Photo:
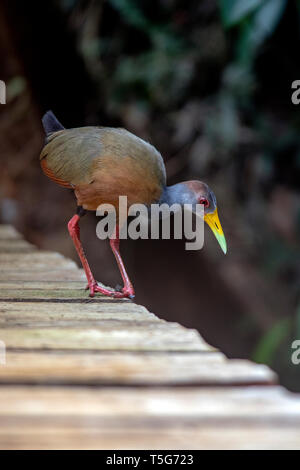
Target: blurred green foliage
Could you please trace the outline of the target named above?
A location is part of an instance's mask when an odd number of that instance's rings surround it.
[[[251,76],[257,55],[264,42],[267,38],[271,36],[283,17],[287,4],[287,0],[270,0],[234,1],[220,0],[221,19],[225,28],[238,28],[238,33],[235,47],[236,53],[234,66],[240,68],[239,75]],[[254,353],[254,360],[272,365],[276,359],[276,355],[280,355],[285,369],[291,369],[290,360],[290,345],[293,338],[299,337],[300,311],[300,303],[295,312],[295,317],[284,317],[278,320],[273,326],[261,339]],[[279,154],[294,150],[294,153],[299,155],[300,148],[299,144],[299,122],[292,120],[288,120],[284,134],[275,140],[270,117],[260,111],[258,118],[252,121],[262,143],[262,159],[268,166],[269,178],[275,173],[279,158]],[[295,273],[289,280],[295,298],[299,297],[299,264],[300,258],[299,245],[287,242],[270,232],[263,242],[262,268],[267,270],[279,279],[284,271]],[[297,207],[294,213],[295,232],[299,240],[299,220],[300,206],[298,197]],[[247,98],[251,97],[255,86],[250,86],[245,91]],[[296,156],[295,163],[299,172],[298,158]],[[253,81],[257,80],[254,70]],[[284,207],[278,207],[278,210],[284,210]],[[300,2],[295,2],[298,8]],[[293,368],[291,374],[296,373]]]
[[[237,41],[237,58],[240,63],[247,66],[253,62],[257,50],[268,36],[272,34],[283,14],[288,0],[219,0],[222,21],[225,28],[239,27],[239,37]]]

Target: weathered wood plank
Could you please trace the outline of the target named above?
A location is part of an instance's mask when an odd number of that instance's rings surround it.
[[[10,416],[14,417],[19,414],[23,416],[63,416],[72,418],[78,416],[107,418],[113,422],[130,418],[150,418],[154,418],[153,423],[155,427],[157,417],[172,419],[175,421],[181,417],[188,418],[194,422],[213,420],[220,423],[228,420],[232,421],[253,423],[253,418],[261,424],[283,418],[283,423],[293,425],[299,425],[298,433],[300,438],[300,399],[279,386],[265,387],[261,386],[253,387],[236,387],[220,388],[208,387],[201,389],[195,389],[190,387],[153,389],[146,387],[133,388],[129,387],[115,387],[97,388],[79,387],[75,388],[63,387],[26,386],[20,387],[2,386],[0,390],[0,416]]]
[[[112,430],[106,427],[106,422],[92,428],[87,426],[82,428],[72,425],[57,425],[53,420],[46,426],[41,427],[35,423],[28,422],[9,426],[4,430],[0,428],[0,449],[11,450],[19,449],[24,450],[36,449],[47,450],[87,450],[91,449],[102,450],[111,450],[111,457],[118,450],[130,450],[159,449],[163,450],[178,449],[177,455],[183,450],[300,450],[298,430],[292,427],[279,428],[269,424],[261,425],[252,424],[251,426],[243,424],[232,426],[228,423],[208,426],[202,425],[196,425],[189,428],[173,423],[172,427],[161,426],[154,429],[147,426],[137,427],[133,425],[129,427],[117,426]]]
[[[32,253],[0,253],[0,262],[1,270],[15,271],[30,270],[38,271],[39,270],[63,268],[67,269],[78,268],[74,261],[66,258],[60,254],[51,252],[41,251],[37,251]]]
[[[117,300],[118,301],[129,302],[129,299],[116,299],[112,297],[102,295],[98,292],[93,299],[89,295],[89,290],[85,290],[86,282],[74,282],[75,286],[70,282],[65,290],[61,289],[57,289],[57,282],[54,286],[49,283],[41,286],[44,288],[36,289],[32,289],[28,288],[28,285],[24,287],[23,282],[19,287],[14,284],[14,288],[1,288],[1,282],[0,285],[0,309],[3,302],[8,301],[12,302],[14,298],[18,302],[23,301],[24,304],[33,300],[36,301],[45,301],[54,302],[61,301],[62,306],[68,301],[81,302],[79,301],[86,302],[95,303],[100,300],[107,301]],[[61,286],[67,286],[64,281]],[[14,308],[12,304],[10,308]]]
[[[227,360],[220,352],[204,353],[173,353],[170,357],[170,353],[130,353],[126,352],[118,353],[109,353],[105,352],[89,354],[90,353],[48,352],[23,353],[8,352],[6,356],[6,367],[0,367],[0,383],[8,383],[69,384],[110,385],[114,384],[123,385],[181,385],[185,384],[206,386],[211,385],[235,385],[271,384],[276,380],[276,376],[268,367],[261,365],[255,365],[248,361],[240,360]]]
[[[105,296],[103,302],[95,302],[95,300],[89,298],[86,303],[58,303],[48,302],[44,303],[40,302],[10,302],[0,301],[0,328],[9,327],[34,326],[38,327],[43,326],[53,326],[57,327],[59,323],[65,325],[71,326],[77,322],[81,322],[83,326],[88,326],[93,322],[100,322],[104,320],[130,322],[163,322],[150,312],[144,307],[133,303],[129,300],[124,299],[118,302],[115,299],[111,302],[105,302]]]
[[[46,281],[50,280],[57,281],[59,280],[64,281],[68,281],[72,280],[77,281],[81,280],[83,281],[86,279],[83,270],[74,268],[72,269],[55,269],[51,270],[47,269],[40,271],[25,270],[19,271],[11,270],[13,271],[0,271],[0,280],[9,281],[22,281],[27,280],[38,281],[42,280]]]
[[[2,292],[8,290],[17,292],[19,299],[22,299],[23,291],[30,291],[30,298],[32,298],[32,295],[36,290],[39,296],[41,290],[46,292],[54,290],[58,292],[59,295],[65,295],[62,291],[75,290],[83,290],[86,285],[81,281],[61,281],[41,280],[35,281],[19,280],[17,287],[14,281],[0,280],[0,297]],[[4,297],[6,297],[7,293],[4,293]],[[24,295],[28,295],[25,292]],[[49,296],[51,293],[49,292]],[[10,296],[11,298],[11,291]]]
[[[222,448],[229,449],[300,448],[300,400],[278,387],[256,387],[219,389],[211,388],[197,390],[189,388],[176,389],[122,388],[87,389],[89,388],[0,387],[0,448],[108,448],[112,449],[135,448],[214,449]]]
[[[298,429],[291,427],[276,427],[272,424],[258,425],[241,424],[232,426],[228,423],[208,426],[198,425],[183,427],[172,422],[172,427],[161,426],[154,429],[147,426],[116,426],[113,430],[99,426],[78,428],[71,423],[65,426],[61,422],[58,426],[53,420],[42,427],[30,421],[17,422],[14,427],[7,425],[6,430],[0,430],[0,449],[11,450],[34,450],[38,449],[45,450],[111,450],[111,456],[118,450],[142,450],[146,449],[161,450],[177,449],[179,455],[181,450],[300,450]]]
[[[21,239],[21,234],[13,227],[14,226],[1,224],[0,227],[0,240],[10,240]]]
[[[0,239],[0,253],[19,253],[32,252],[36,250],[38,250],[33,245],[22,239],[18,240],[19,239],[13,240],[8,240]]]
[[[143,321],[127,327],[123,324],[113,326],[103,322],[103,325],[92,328],[83,327],[79,328],[37,328],[23,329],[25,327],[1,329],[0,334],[1,340],[4,341],[8,349],[47,349],[102,350],[129,350],[152,351],[160,350],[165,351],[206,351],[215,350],[211,346],[207,345],[196,331],[185,328],[175,323],[166,323],[158,322],[148,323],[147,326],[143,326]]]

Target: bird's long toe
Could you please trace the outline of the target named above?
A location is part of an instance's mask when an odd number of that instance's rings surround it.
[[[135,295],[135,294],[134,290],[132,286],[125,286],[123,287],[119,284],[118,283],[115,287],[116,294],[117,297],[122,298],[120,297],[134,299]],[[122,294],[121,296],[116,293],[120,293]]]
[[[134,297],[134,292],[132,288],[124,288],[116,286],[115,290],[100,286],[96,281],[94,284],[88,286],[87,288],[90,289],[90,297],[94,297],[97,292],[102,293],[100,294],[105,295],[114,298],[128,298],[133,299]]]
[[[94,284],[90,285],[89,284],[87,288],[90,290],[90,297],[94,297],[96,292],[98,292],[104,295],[112,297],[115,297],[116,292],[112,289],[109,289],[101,286],[97,283],[95,282]]]

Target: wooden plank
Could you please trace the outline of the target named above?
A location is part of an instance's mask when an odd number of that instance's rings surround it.
[[[151,313],[144,307],[139,305],[133,304],[130,300],[122,299],[119,302],[114,299],[110,302],[106,302],[105,297],[99,302],[95,302],[95,299],[90,299],[85,303],[60,303],[48,302],[44,303],[40,302],[10,302],[0,301],[0,328],[13,327],[27,327],[31,326],[35,327],[64,325],[69,326],[77,322],[81,322],[83,326],[88,326],[92,323],[110,320],[112,321],[151,322],[163,322]]]
[[[210,351],[215,349],[207,345],[200,336],[197,331],[185,328],[175,323],[153,322],[143,326],[143,321],[129,326],[121,322],[116,326],[105,322],[100,326],[89,328],[85,327],[71,328],[62,327],[58,328],[9,328],[0,330],[0,339],[5,342],[7,349],[25,349],[100,350],[129,350],[152,351]]]
[[[22,239],[18,240],[19,239],[13,240],[6,240],[0,239],[0,253],[22,253],[35,251],[37,249],[33,245]]]
[[[20,239],[21,237],[20,233],[12,226],[11,225],[7,225],[1,224],[0,227],[0,240],[11,240]]]
[[[7,386],[0,386],[0,416],[48,416],[81,417],[98,417],[100,422],[105,417],[112,422],[121,420],[148,418],[151,426],[151,418],[172,418],[174,422],[181,417],[188,418],[190,422],[195,422],[212,420],[220,423],[228,421],[232,421],[253,423],[253,419],[260,423],[276,421],[283,417],[283,423],[299,425],[298,433],[300,438],[300,398],[278,386],[266,387],[262,386],[217,388],[213,387],[197,388],[186,387],[178,388],[118,387],[93,388],[83,387],[65,387],[23,386],[19,387]],[[156,426],[156,419],[152,424]]]
[[[227,360],[220,352],[204,353],[172,353],[138,353],[121,352],[82,353],[56,352],[38,352],[32,353],[8,352],[6,356],[6,367],[0,367],[0,383],[21,383],[85,385],[150,385],[182,385],[186,384],[203,386],[212,385],[238,385],[271,384],[275,382],[276,376],[268,367],[261,365],[256,365],[248,361],[240,360]]]
[[[253,424],[251,426],[242,424],[236,425],[231,427],[229,423],[208,426],[202,425],[197,425],[189,427],[183,427],[179,424],[173,423],[172,427],[162,426],[154,429],[148,427],[122,426],[116,427],[112,430],[109,428],[105,429],[101,426],[77,428],[71,425],[57,426],[52,422],[41,428],[35,423],[22,421],[21,425],[9,426],[4,430],[0,430],[0,449],[11,450],[34,450],[38,449],[45,450],[111,450],[111,456],[118,450],[142,450],[147,449],[156,450],[178,450],[177,454],[181,454],[180,450],[296,450],[300,449],[298,429],[283,427],[278,428],[268,424],[262,426]]]
[[[97,301],[111,300],[110,301],[116,300],[118,301],[129,302],[129,299],[116,299],[112,297],[102,295],[98,292],[93,299],[89,295],[89,290],[85,290],[86,282],[81,281],[80,283],[74,281],[69,283],[68,284],[69,288],[65,290],[61,289],[57,289],[57,282],[54,286],[49,283],[45,283],[40,289],[30,289],[27,284],[24,289],[24,283],[22,283],[16,287],[15,283],[13,288],[1,288],[1,282],[0,285],[0,309],[4,302],[8,301],[12,302],[14,300],[26,304],[27,302],[34,301],[44,301],[55,302],[60,301],[63,306],[67,301],[97,303]],[[67,282],[62,282],[60,286],[66,286]],[[13,310],[14,306],[9,305]]]
[[[64,281],[77,281],[82,280],[83,282],[86,278],[82,269],[57,269],[49,270],[47,269],[40,271],[25,270],[21,271],[0,271],[0,280],[9,281],[22,281],[27,280],[38,281],[42,280],[46,281],[50,280],[57,281],[59,280]]]
[[[14,291],[18,292],[18,297],[22,300],[23,290],[33,292],[37,291],[39,296],[41,290],[46,292],[56,290],[60,296],[63,291],[72,290],[83,290],[86,285],[81,281],[55,281],[47,280],[29,281],[25,280],[19,281],[17,287],[14,281],[0,280],[0,297],[3,290],[7,290]],[[32,296],[30,294],[30,299]],[[51,295],[51,293],[48,294]]]
[[[16,271],[28,270],[30,269],[35,271],[48,269],[50,270],[54,268],[63,268],[67,269],[78,268],[74,261],[66,258],[60,254],[51,252],[41,251],[36,251],[32,253],[0,253],[0,261],[1,271],[5,270],[11,271],[15,270]]]
[[[0,387],[0,448],[67,448],[126,449],[130,448],[171,449],[263,449],[300,448],[300,400],[278,387],[256,387],[219,389],[209,388],[198,390],[187,388],[177,389],[121,388],[87,389],[89,388]]]

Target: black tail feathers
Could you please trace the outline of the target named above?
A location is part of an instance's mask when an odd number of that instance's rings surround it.
[[[54,132],[56,132],[65,129],[62,125],[57,119],[52,111],[50,110],[45,113],[42,119],[42,123],[46,134],[47,136]]]

